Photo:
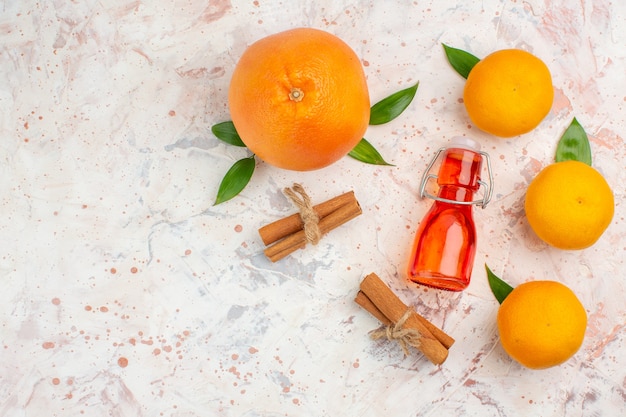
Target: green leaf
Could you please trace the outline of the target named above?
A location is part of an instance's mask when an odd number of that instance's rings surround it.
[[[462,76],[463,76],[466,80],[472,68],[481,60],[473,55],[463,50],[447,46],[446,44],[442,44],[444,48],[447,58],[452,67]]]
[[[253,154],[252,156],[239,160],[232,165],[225,175],[220,184],[214,205],[220,204],[233,198],[241,192],[249,182],[254,172],[255,166],[255,157]]]
[[[380,154],[367,140],[363,138],[348,154],[351,157],[362,162],[377,165],[381,165],[394,166],[386,162]]]
[[[216,137],[221,140],[227,143],[235,146],[246,147],[238,134],[232,121],[226,121],[212,126],[211,130]]]
[[[406,109],[413,99],[419,86],[419,81],[416,84],[393,94],[378,102],[371,107],[369,125],[378,125],[386,123],[394,119],[402,113]]]
[[[556,162],[571,160],[579,161],[587,164],[591,166],[592,162],[591,151],[589,140],[585,131],[575,117],[560,139],[557,146],[555,158]]]
[[[493,294],[501,305],[504,300],[511,292],[514,288],[504,281],[495,275],[489,268],[485,263],[485,266],[489,284]]]

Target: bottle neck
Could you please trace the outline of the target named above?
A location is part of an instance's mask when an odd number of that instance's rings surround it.
[[[440,186],[455,185],[453,186],[465,187],[474,191],[479,189],[480,172],[482,165],[482,158],[480,154],[467,149],[455,148],[450,148],[445,151],[441,165],[439,169],[437,182]]]
[[[464,202],[469,202],[473,200],[474,193],[473,189],[468,188],[455,185],[442,185],[439,190],[438,197],[443,199]],[[466,207],[471,207],[470,205]]]

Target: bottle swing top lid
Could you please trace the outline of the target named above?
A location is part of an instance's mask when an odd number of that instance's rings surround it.
[[[445,148],[461,148],[470,150],[475,152],[480,153],[480,149],[481,147],[479,143],[472,139],[468,137],[464,136],[456,136],[451,139],[449,145]]]
[[[485,152],[480,150],[480,144],[471,138],[463,136],[456,136],[451,139],[448,145],[440,148],[428,165],[422,177],[420,188],[420,195],[422,198],[427,197],[435,200],[453,204],[468,205],[477,205],[484,209],[492,197],[493,187],[493,177],[489,155]],[[488,183],[478,178],[476,182],[483,190],[482,198],[477,200],[469,201],[463,201],[451,200],[430,194],[426,189],[428,181],[433,179],[437,180],[439,176],[431,173],[433,166],[443,152],[449,149],[458,149],[460,148],[481,155],[483,160],[486,162],[489,181]]]

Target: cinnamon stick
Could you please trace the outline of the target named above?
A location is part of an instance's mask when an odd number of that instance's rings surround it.
[[[303,224],[299,212],[281,219],[262,227],[258,231],[265,246],[270,245],[290,235],[302,230]],[[312,207],[321,220],[342,206],[348,204],[352,204],[357,201],[352,190]]]
[[[418,313],[413,311],[411,314],[415,314],[416,318],[423,324],[442,345],[448,349],[454,344],[455,339],[450,336]],[[367,296],[361,291],[359,291],[354,301],[375,317],[383,324],[387,326],[393,324]],[[408,308],[406,305],[404,309]]]
[[[385,284],[375,273],[371,273],[363,279],[360,286],[361,290],[391,322],[396,323],[403,317],[407,310],[406,306]],[[417,329],[421,335],[420,342],[418,348],[433,364],[440,364],[444,362],[448,355],[448,350],[431,332],[417,317],[417,314],[410,314],[403,327]]]
[[[380,321],[383,325],[388,326],[393,324],[378,308],[365,294],[363,291],[358,291],[354,301],[358,304]]]
[[[322,235],[323,235],[352,219],[356,217],[362,213],[361,207],[356,199],[349,199],[348,201],[324,217],[320,219],[318,226]],[[304,230],[301,230],[288,236],[269,247],[264,251],[265,255],[273,262],[277,261],[297,250],[305,247],[307,241]]]

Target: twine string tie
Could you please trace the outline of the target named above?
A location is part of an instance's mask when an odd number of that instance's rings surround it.
[[[409,351],[408,346],[412,346],[418,348],[420,345],[421,334],[415,329],[404,329],[403,326],[410,316],[412,312],[411,308],[408,308],[401,318],[394,325],[393,323],[383,328],[372,331],[370,335],[372,339],[376,340],[386,338],[391,341],[396,341],[401,347],[405,355],[409,356]]]
[[[318,244],[322,236],[319,226],[319,217],[313,207],[309,196],[301,185],[297,183],[295,183],[292,188],[285,188],[284,192],[291,200],[298,209],[303,223],[303,228],[307,242],[308,242],[314,245]]]

